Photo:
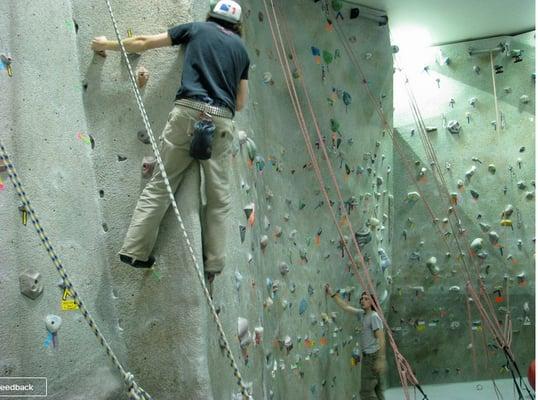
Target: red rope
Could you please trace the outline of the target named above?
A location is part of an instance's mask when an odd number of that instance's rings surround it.
[[[318,164],[309,137],[308,129],[294,84],[279,26],[274,4],[271,0],[271,4],[274,19],[280,41],[276,40],[276,35],[265,0],[264,5],[267,13],[273,38],[284,74],[294,109],[321,189],[340,237],[343,247],[351,262],[356,277],[369,294],[375,298],[375,291],[361,252],[355,238],[353,228],[349,217],[345,210],[343,198],[330,160],[327,151],[309,96],[303,81],[303,89],[322,151],[328,167],[331,179],[336,190],[340,203],[339,207],[344,216],[351,233],[352,240],[364,270],[366,278],[366,283],[360,273],[353,257],[346,244],[330,202]],[[433,176],[440,193],[449,198],[448,188],[439,164],[435,150],[426,132],[426,128],[413,94],[406,85],[410,104],[416,124],[419,129],[420,137],[428,157],[431,161]],[[399,143],[395,138],[382,109],[378,106],[355,56],[347,41],[343,38],[342,42],[353,63],[359,71],[368,94],[406,168],[408,174],[416,185],[427,210],[432,217],[434,224],[436,220],[434,212],[425,197],[417,182],[412,176],[409,160],[405,157]],[[511,322],[505,323],[505,333],[501,332],[499,321],[495,318],[491,318],[482,304],[478,295],[474,292],[475,296],[471,295],[485,323],[502,347],[510,347],[511,339],[509,332],[511,328]],[[395,352],[396,363],[407,398],[407,380],[406,367],[411,376],[416,381],[407,362],[399,352],[389,329],[389,341]],[[468,279],[467,287],[471,294],[474,289],[471,283],[471,274],[464,258],[464,253],[455,233],[456,229],[450,217],[449,222],[459,254],[458,258],[461,262]],[[482,296],[491,314],[496,315],[491,300],[481,286]],[[297,62],[297,57],[294,47],[290,45],[293,59],[298,72],[302,75],[301,67]],[[457,220],[457,224],[461,227],[461,221],[458,217],[456,207],[451,207],[452,213]],[[377,307],[377,311],[386,327],[389,328],[381,309]],[[450,251],[450,247],[438,225],[436,225],[442,239]],[[341,37],[343,35],[337,22],[336,30]],[[473,262],[477,276],[479,276],[479,267]],[[467,254],[472,254],[467,243]]]

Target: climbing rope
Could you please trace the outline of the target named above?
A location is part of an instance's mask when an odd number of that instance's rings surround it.
[[[7,168],[8,175],[20,199],[25,210],[30,216],[32,223],[53,263],[61,277],[64,288],[68,289],[79,309],[101,345],[104,347],[113,364],[118,368],[128,389],[130,399],[135,400],[152,400],[152,397],[143,390],[135,381],[133,375],[125,370],[114,353],[89,312],[69,278],[67,273],[61,261],[50,242],[49,238],[40,222],[36,212],[33,208],[20,180],[15,167],[11,161],[1,141],[0,144],[0,160],[2,160]]]
[[[320,186],[320,190],[324,197],[334,223],[340,237],[343,248],[350,260],[356,277],[368,293],[375,298],[375,289],[357,242],[353,232],[350,219],[345,212],[344,203],[336,177],[323,140],[310,100],[309,96],[303,81],[303,87],[310,111],[318,136],[320,147],[323,151],[332,180],[337,192],[340,203],[340,208],[343,212],[348,226],[361,264],[366,278],[366,282],[362,277],[355,260],[348,248],[332,207],[328,195],[309,136],[307,127],[293,80],[284,45],[273,1],[270,1],[272,10],[273,18],[271,18],[267,4],[264,0],[265,8],[278,57],[284,74],[285,80],[306,146],[317,178]],[[382,309],[374,301],[374,307],[386,327],[390,345],[393,349],[400,378],[407,399],[409,399],[406,383],[411,382],[427,399],[416,379],[409,364],[400,353],[394,340],[389,326],[384,317]],[[293,46],[290,44],[295,65],[300,75],[302,74]],[[274,19],[274,28],[272,19]]]
[[[513,353],[511,349],[512,333],[512,326],[509,308],[505,316],[505,326],[502,330],[500,322],[496,316],[496,312],[490,297],[487,294],[483,279],[480,276],[479,266],[477,264],[476,259],[470,258],[475,269],[479,289],[478,294],[471,282],[472,278],[470,271],[464,256],[465,255],[459,242],[454,225],[449,220],[455,243],[459,250],[459,254],[458,258],[461,262],[467,277],[466,287],[468,292],[481,316],[482,320],[504,353],[507,359],[507,366],[510,370],[514,379],[514,384],[521,399],[523,398],[520,386],[524,386],[529,394],[530,398],[534,398],[530,393],[529,389],[523,381]],[[434,180],[439,190],[444,196],[448,197],[448,186],[441,171],[439,162],[437,158],[437,154],[427,134],[425,125],[416,101],[409,87],[409,79],[406,78],[406,88],[410,101],[411,108],[425,149],[428,157],[431,160],[432,170],[436,172]],[[496,129],[501,130],[496,92],[495,76],[493,72],[493,62],[492,55],[490,52],[490,61],[492,65],[492,76],[495,106],[496,116]],[[457,207],[451,207],[452,213],[457,221],[457,226],[461,229],[461,221],[458,216]],[[514,369],[518,373],[521,383],[517,383],[515,378]],[[467,254],[473,255],[468,242],[466,243]],[[508,297],[508,283],[506,289]]]
[[[115,17],[109,0],[105,0],[108,8],[113,25],[116,37],[120,46],[122,55],[126,63],[132,87],[146,130],[162,176],[166,186],[170,201],[179,224],[195,269],[214,320],[216,324],[227,358],[228,358],[238,385],[244,398],[252,399],[247,386],[245,385],[225,334],[223,327],[212,300],[205,281],[202,270],[199,265],[182,219],[162,161],[154,135],[134,76],[130,62],[120,35]]]
[[[495,103],[496,126],[496,131],[498,135],[500,137],[501,123],[499,116],[499,112],[497,96],[496,84],[495,75],[495,67],[493,61],[493,52],[490,51],[489,55],[490,55],[491,72],[492,78],[493,88],[493,92]]]
[[[408,85],[409,80],[406,78],[406,88],[415,120],[419,129],[420,136],[429,159],[432,160],[432,170],[436,172],[435,181],[438,187],[440,193],[443,193],[447,197],[449,196],[448,191],[447,184],[441,171],[435,150],[426,132],[426,128],[416,101]],[[475,259],[470,259],[473,261],[472,265],[474,266],[480,289],[480,296],[476,296],[478,303],[475,303],[478,307],[484,309],[482,302],[484,302],[490,311],[490,315],[496,315],[493,304],[486,292],[483,281],[480,277],[480,271]],[[463,247],[460,243],[456,234],[456,229],[452,223],[451,219],[449,219],[451,229],[453,233],[454,241],[458,249],[459,253],[458,259],[460,260],[466,274],[468,282],[472,286],[471,282],[472,278],[470,270],[464,257]],[[491,327],[495,329],[492,332],[498,341],[499,338],[503,344],[501,347],[507,346],[510,347],[510,342],[507,331],[502,332],[499,321],[495,318],[491,318]],[[462,227],[460,221],[456,207],[451,207],[452,213],[457,220],[458,227]],[[467,254],[473,254],[467,242],[466,245]],[[498,120],[498,112],[497,99],[495,95],[495,106]],[[495,93],[495,80],[493,74],[493,84]]]

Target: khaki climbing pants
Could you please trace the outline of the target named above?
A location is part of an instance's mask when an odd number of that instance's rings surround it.
[[[213,142],[211,159],[205,160],[195,160],[188,154],[195,123],[199,118],[200,111],[176,104],[169,115],[168,120],[161,137],[160,153],[171,188],[174,193],[180,185],[186,170],[194,162],[199,162],[204,171],[207,205],[202,224],[202,236],[204,260],[204,271],[209,272],[220,272],[224,268],[226,247],[226,222],[231,206],[231,195],[229,185],[229,175],[231,167],[231,147],[234,131],[233,119],[211,116],[216,127]],[[156,241],[161,221],[171,203],[160,169],[156,164],[154,174],[142,192],[133,215],[124,243],[119,253],[143,261],[148,260]]]
[[[385,400],[383,392],[383,379],[381,375],[374,370],[375,363],[380,353],[377,351],[376,353],[368,354],[363,353],[361,372],[361,377],[360,400]]]

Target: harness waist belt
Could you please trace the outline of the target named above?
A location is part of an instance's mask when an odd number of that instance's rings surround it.
[[[175,104],[184,106],[193,109],[205,112],[212,115],[220,117],[232,119],[233,118],[233,114],[228,108],[222,107],[213,106],[203,102],[188,99],[184,98],[184,99],[175,100]]]

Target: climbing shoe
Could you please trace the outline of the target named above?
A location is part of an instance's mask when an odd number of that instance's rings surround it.
[[[155,258],[152,256],[149,257],[147,261],[143,261],[134,259],[131,257],[126,255],[120,254],[120,260],[125,263],[133,267],[138,268],[151,268],[155,261]]]

